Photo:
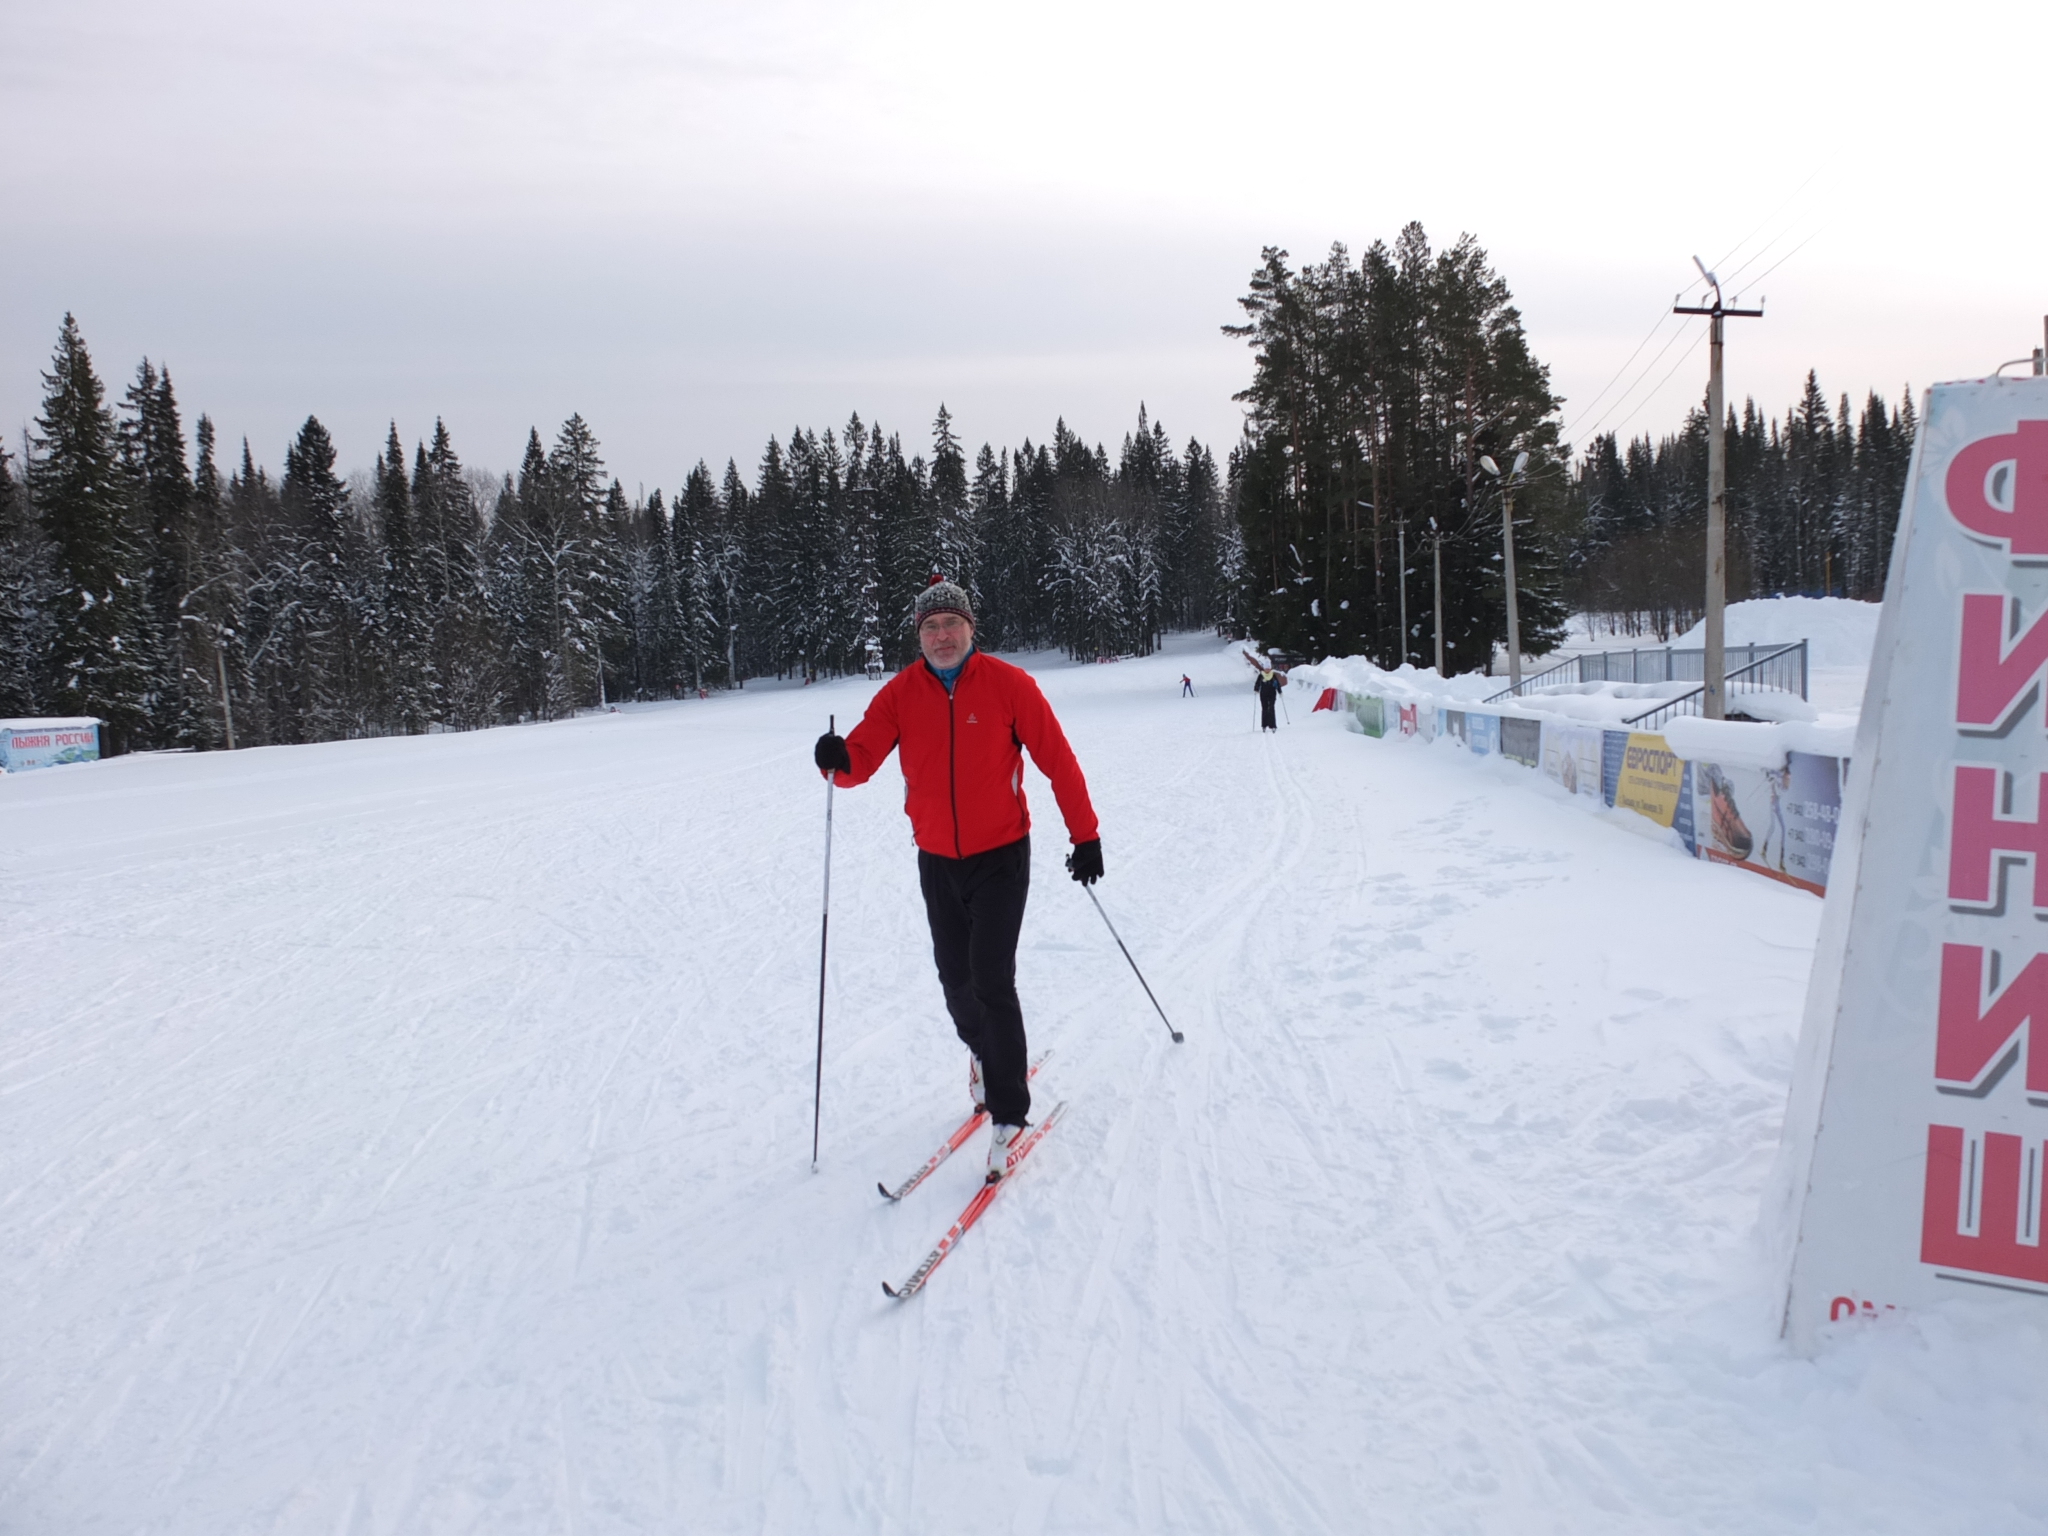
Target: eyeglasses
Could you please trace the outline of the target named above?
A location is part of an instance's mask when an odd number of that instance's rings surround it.
[[[931,633],[936,632],[953,633],[965,630],[969,627],[968,622],[957,614],[939,614],[925,619],[920,626],[920,633]]]

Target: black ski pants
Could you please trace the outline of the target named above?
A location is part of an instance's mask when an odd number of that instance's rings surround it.
[[[959,1037],[982,1062],[987,1108],[994,1123],[1024,1125],[1030,1105],[1026,1035],[1015,982],[1016,952],[1030,881],[1030,841],[1028,836],[1013,843],[957,860],[919,850],[920,880],[945,1001]]]

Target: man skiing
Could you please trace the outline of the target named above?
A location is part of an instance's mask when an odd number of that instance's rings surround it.
[[[1191,677],[1184,673],[1181,680],[1183,690],[1182,697],[1187,698],[1194,697],[1194,692]]]
[[[1104,874],[1098,825],[1079,764],[1043,694],[1027,672],[974,649],[974,616],[964,589],[935,575],[914,604],[921,658],[884,684],[853,731],[844,738],[829,732],[816,741],[814,761],[841,788],[862,785],[898,747],[934,953],[948,1012],[971,1054],[970,1093],[994,1123],[987,1165],[992,1182],[1009,1171],[1011,1149],[1029,1121],[1028,1049],[1015,979],[1015,954],[1030,881],[1030,845],[1021,748],[1050,780],[1074,849],[1065,862],[1075,881],[1091,885]]]
[[[1280,690],[1287,685],[1286,675],[1267,665],[1259,670],[1254,685],[1261,707],[1261,731],[1277,731],[1275,709]]]

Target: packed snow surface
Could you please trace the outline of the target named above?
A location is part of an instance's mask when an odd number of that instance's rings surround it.
[[[99,763],[0,780],[9,1001],[0,1038],[0,1531],[29,1533],[810,1532],[1905,1532],[2039,1529],[2048,1479],[2036,1442],[2048,1347],[2039,1328],[2000,1334],[1969,1305],[1868,1325],[1809,1363],[1776,1343],[1776,1295],[1754,1237],[1820,903],[1785,886],[1683,857],[1500,761],[1349,733],[1290,689],[1292,724],[1264,737],[1236,647],[1186,641],[1149,660],[1083,668],[1032,658],[1079,751],[1105,823],[1104,902],[1188,1043],[1172,1046],[1089,903],[1058,870],[1064,841],[1043,782],[1020,978],[1047,1106],[1070,1106],[1025,1172],[912,1303],[887,1299],[979,1181],[978,1141],[898,1208],[874,1192],[913,1170],[963,1112],[966,1062],[942,1015],[894,773],[836,799],[822,1167],[809,1165],[824,795],[809,750],[829,711],[850,722],[872,690],[853,680],[482,733]]]

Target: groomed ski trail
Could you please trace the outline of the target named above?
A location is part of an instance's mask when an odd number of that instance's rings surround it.
[[[876,1294],[980,1181],[979,1158],[954,1158],[903,1208],[876,1201],[877,1174],[915,1166],[959,1104],[962,1063],[938,994],[895,773],[836,802],[822,1172],[808,1172],[819,799],[808,752],[828,713],[858,715],[868,683],[782,688],[479,734],[115,762],[0,780],[0,835],[14,851],[0,949],[17,1007],[0,1031],[0,1527],[94,1532],[926,1531],[993,1509],[1010,1532],[1902,1532],[2005,1525],[2048,1500],[2030,1440],[2043,1342],[1985,1337],[1961,1314],[1879,1328],[1815,1366],[1778,1351],[1754,1231],[1819,905],[1796,891],[1678,857],[1625,816],[1591,814],[1515,766],[1350,733],[1305,709],[1263,738],[1233,645],[1178,639],[1163,657],[1092,667],[1032,658],[1088,772],[1106,830],[1102,900],[1187,1043],[1173,1047],[1087,900],[1070,885],[1050,791],[1032,774],[1035,878],[1018,977],[1048,1096],[1084,1102],[911,1309]]]

